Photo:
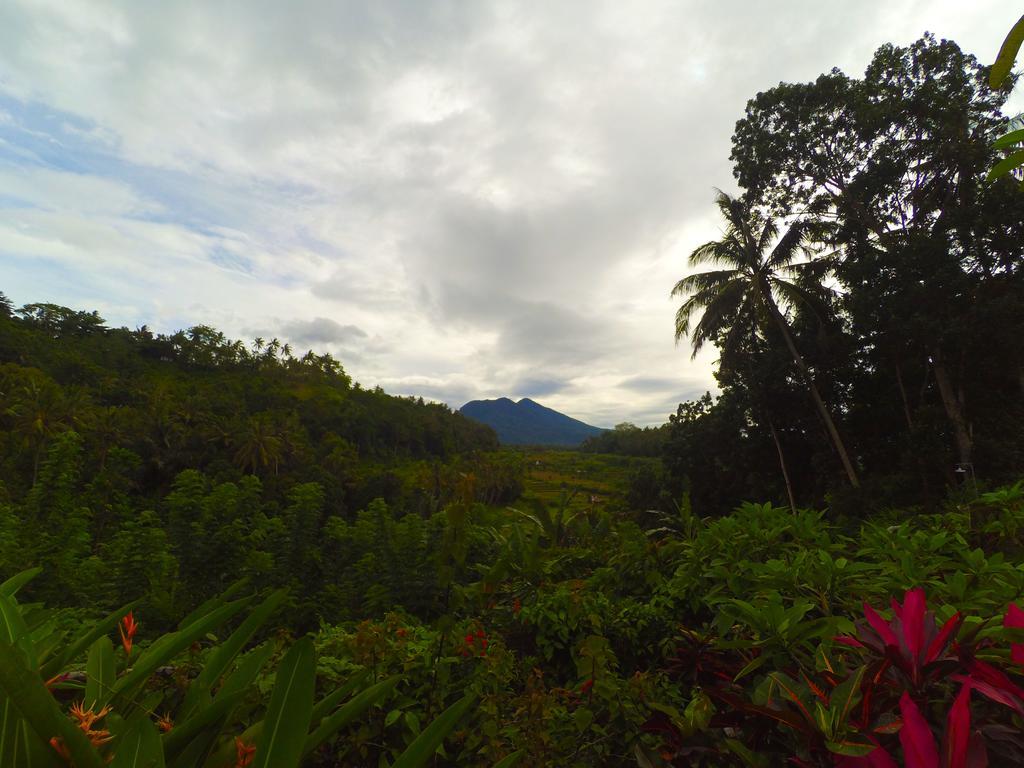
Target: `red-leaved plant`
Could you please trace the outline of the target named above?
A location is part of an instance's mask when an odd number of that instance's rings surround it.
[[[897,695],[899,711],[899,741],[907,768],[982,768],[989,764],[987,744],[1000,754],[1000,764],[1024,764],[1024,746],[1013,723],[1012,716],[1024,717],[1024,690],[994,664],[977,658],[977,653],[992,644],[975,641],[984,622],[959,637],[964,618],[958,611],[939,628],[932,611],[927,610],[924,590],[918,587],[907,592],[902,604],[892,601],[893,618],[887,622],[870,605],[864,604],[865,624],[859,626],[856,638],[840,637],[835,640],[858,650],[866,660],[869,673],[864,676],[859,728],[871,728],[873,724],[885,721]],[[880,766],[897,764],[881,745],[866,756],[844,758],[837,763],[844,766]],[[972,722],[971,696],[974,691],[1002,708],[984,708]],[[1012,604],[1004,618],[1004,627],[1024,627],[1024,612]],[[1024,657],[1024,646],[1014,643],[1010,653],[1014,661]],[[943,725],[940,740],[935,737],[940,721]],[[890,729],[897,722],[889,719]]]
[[[886,619],[867,603],[854,636],[836,637],[831,645],[843,652],[831,655],[827,643],[818,650],[815,671],[799,667],[770,673],[753,692],[744,690],[740,671],[732,680],[719,673],[717,685],[707,676],[701,681],[707,694],[723,705],[701,738],[705,753],[716,729],[722,734],[742,732],[744,743],[763,755],[773,754],[793,765],[850,768],[897,768],[899,753],[906,768],[983,768],[989,765],[1024,765],[1024,690],[1012,677],[1024,662],[1024,642],[1011,644],[1009,665],[992,640],[979,639],[979,633],[993,622],[976,622],[968,629],[960,612],[940,624],[927,608],[924,590],[918,587],[907,592],[902,602],[891,601],[892,618]],[[1024,630],[1024,611],[1011,603],[1002,621],[1005,628]],[[685,734],[666,739],[678,757],[687,755]],[[708,649],[704,650],[703,667],[714,668]]]

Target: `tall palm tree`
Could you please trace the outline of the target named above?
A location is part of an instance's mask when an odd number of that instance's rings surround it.
[[[260,469],[272,469],[276,476],[283,453],[284,446],[281,434],[266,413],[261,413],[252,416],[242,422],[241,428],[232,438],[232,443],[236,448],[234,462],[241,469],[255,474]]]
[[[763,327],[774,324],[782,337],[807,387],[852,486],[859,487],[858,478],[841,437],[804,360],[796,346],[787,321],[778,305],[806,305],[815,310],[821,303],[794,280],[813,264],[796,260],[806,252],[807,226],[801,222],[794,223],[780,238],[777,224],[753,214],[743,202],[719,191],[715,201],[727,223],[723,239],[705,243],[690,253],[690,266],[717,264],[725,268],[697,273],[681,279],[673,288],[672,295],[686,297],[676,314],[675,340],[689,335],[694,358],[705,343],[723,334],[722,355],[732,354],[752,321]]]

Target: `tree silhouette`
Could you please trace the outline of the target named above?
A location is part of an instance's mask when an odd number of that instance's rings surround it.
[[[788,323],[778,304],[805,305],[817,310],[822,303],[798,283],[799,276],[817,267],[813,262],[797,260],[806,252],[808,225],[797,221],[780,237],[777,223],[752,212],[742,201],[719,191],[715,200],[727,224],[723,238],[700,246],[690,254],[689,265],[720,264],[727,268],[696,273],[679,280],[671,295],[686,297],[676,314],[675,340],[689,335],[694,358],[706,343],[724,332],[722,353],[727,356],[735,349],[752,320],[762,328],[774,324],[782,337],[823,421],[851,485],[858,488],[859,480],[844,443],[803,357],[796,346]]]

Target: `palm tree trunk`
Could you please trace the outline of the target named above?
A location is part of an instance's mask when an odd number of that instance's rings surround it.
[[[932,357],[932,365],[935,375],[935,379],[943,405],[953,427],[958,451],[959,462],[963,464],[970,464],[973,448],[973,437],[964,411],[963,398],[961,394],[955,392],[948,370],[940,353],[936,352]]]
[[[787,494],[790,504],[791,512],[795,514],[797,510],[791,482],[780,441],[777,434],[773,421],[769,415],[768,422],[770,432],[777,450],[781,471],[783,475],[786,487]]]
[[[898,354],[895,358],[895,369],[896,379],[906,421],[907,422],[908,430],[913,431],[914,425],[907,394],[902,376],[900,361]]]
[[[775,321],[796,364],[802,375],[821,418],[824,423],[842,464],[851,486],[859,489],[859,481],[845,446],[804,360],[796,347],[785,320],[771,296],[770,290],[766,285],[762,290],[762,295],[769,312]]]

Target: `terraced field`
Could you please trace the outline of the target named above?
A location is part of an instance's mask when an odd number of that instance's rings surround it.
[[[525,491],[522,498],[526,503],[533,498],[555,508],[565,505],[569,512],[603,508],[615,509],[622,506],[631,475],[642,465],[656,465],[658,460],[652,459],[596,454],[585,454],[574,451],[551,449],[528,449],[523,451],[526,461]]]

